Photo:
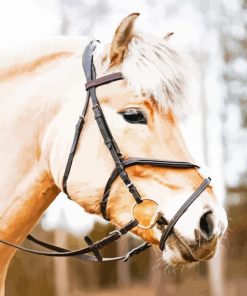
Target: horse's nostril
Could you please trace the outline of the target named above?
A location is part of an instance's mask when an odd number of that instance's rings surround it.
[[[212,211],[207,211],[200,219],[200,229],[204,238],[208,240],[210,240],[211,239],[213,235],[214,225],[212,213]]]

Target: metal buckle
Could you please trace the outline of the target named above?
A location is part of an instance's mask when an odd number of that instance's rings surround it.
[[[158,205],[154,200],[146,198],[144,198],[143,200],[142,198],[142,203],[139,203],[135,202],[132,207],[131,212],[132,219],[134,219],[138,220],[139,224],[138,222],[137,228],[138,227],[145,230],[153,228],[155,226],[158,216],[159,211],[158,210]],[[151,225],[147,227],[141,225],[139,220],[136,216],[135,218],[134,211],[136,206],[140,206],[140,205],[144,206],[142,205],[146,202],[144,201],[151,201],[157,208],[155,213],[154,213]],[[142,214],[145,215],[145,213]]]

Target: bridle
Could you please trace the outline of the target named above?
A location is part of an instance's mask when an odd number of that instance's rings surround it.
[[[87,81],[86,86],[87,95],[85,104],[81,115],[77,123],[73,141],[65,169],[63,180],[63,191],[70,198],[67,188],[67,183],[73,161],[77,148],[81,132],[85,122],[85,118],[89,105],[90,98],[91,99],[94,116],[101,134],[115,164],[115,166],[105,186],[102,200],[100,204],[101,213],[104,218],[109,221],[107,213],[107,204],[113,182],[120,177],[137,204],[143,203],[143,200],[134,184],[132,182],[125,168],[137,165],[149,165],[159,167],[189,169],[194,168],[199,169],[199,166],[189,162],[160,160],[143,158],[136,158],[132,157],[127,159],[124,158],[110,130],[100,104],[97,98],[96,92],[96,88],[105,84],[111,83],[115,81],[125,79],[121,72],[113,73],[96,79],[96,72],[93,60],[93,54],[96,47],[96,41],[91,41],[84,50],[82,62],[85,75]],[[132,256],[138,254],[151,246],[151,244],[146,242],[131,250],[125,255],[117,257],[107,258],[103,257],[99,250],[120,238],[135,227],[139,227],[137,219],[133,219],[123,227],[110,233],[101,240],[94,242],[87,236],[84,239],[88,246],[84,248],[72,251],[41,241],[30,235],[26,236],[28,240],[54,252],[39,251],[26,248],[16,244],[0,239],[0,242],[26,252],[45,256],[64,257],[75,257],[82,260],[103,262],[121,260],[126,261]],[[160,241],[159,246],[162,251],[164,250],[166,241],[173,232],[173,228],[179,219],[189,207],[206,188],[212,179],[206,178],[179,209],[163,230]],[[90,256],[88,253],[94,253]]]

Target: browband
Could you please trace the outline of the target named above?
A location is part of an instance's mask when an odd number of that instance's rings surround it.
[[[115,72],[117,73],[112,73],[93,80],[86,81],[85,88],[87,92],[90,88],[95,87],[101,86],[115,81],[124,79],[123,74],[120,72]]]

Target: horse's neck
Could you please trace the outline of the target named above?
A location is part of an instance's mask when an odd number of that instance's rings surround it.
[[[36,172],[31,172],[24,177],[22,182],[17,185],[17,193],[9,197],[1,195],[1,198],[6,198],[6,202],[1,202],[1,215],[0,238],[11,242],[20,243],[32,229],[37,220],[53,200],[58,193],[58,189],[47,176],[36,176]],[[15,249],[1,244],[0,249],[0,296],[4,296],[4,284],[8,266],[11,259],[15,252]]]
[[[0,238],[6,240],[16,243],[20,243],[30,231],[41,215],[57,195],[59,191],[55,185],[49,169],[49,159],[47,159],[42,146],[47,132],[53,120],[64,104],[63,98],[66,91],[66,77],[61,70],[58,66],[55,70],[51,69],[45,73],[35,74],[29,78],[21,77],[16,81],[9,81],[0,87],[0,100],[1,104],[0,113],[1,122],[0,129],[0,145],[1,149],[0,158],[1,167],[0,174]],[[4,271],[15,251],[13,248],[0,244],[0,282],[2,276],[4,279]],[[71,73],[66,74],[73,79]],[[81,60],[77,59],[79,66]],[[68,72],[73,70],[67,69]]]
[[[0,236],[1,238],[12,242],[19,243],[23,240],[30,231],[41,215],[53,200],[58,193],[58,189],[49,178],[47,175],[37,176],[37,172],[30,171],[29,174],[23,177],[23,181],[17,185],[17,189],[16,194],[14,194],[1,203],[1,217]],[[0,249],[0,271],[7,264],[14,252],[14,249],[1,244]]]

